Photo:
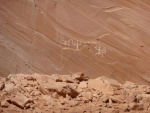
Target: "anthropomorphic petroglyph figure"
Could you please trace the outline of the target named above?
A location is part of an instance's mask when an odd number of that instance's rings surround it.
[[[104,55],[102,54],[106,53],[106,48],[99,46],[101,45],[96,45],[95,49],[97,50],[96,56],[97,55],[101,55],[103,58]]]
[[[71,44],[76,47],[76,51],[79,51],[79,47],[81,44],[81,42],[77,41],[75,41]]]

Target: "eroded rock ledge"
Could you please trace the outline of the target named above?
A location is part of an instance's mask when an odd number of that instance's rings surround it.
[[[138,111],[141,113],[148,113],[150,110],[150,86],[128,82],[121,84],[117,81],[109,78],[104,77],[100,77],[95,79],[89,79],[88,76],[81,72],[70,75],[62,75],[54,74],[50,76],[49,75],[35,74],[30,75],[24,74],[12,74],[5,78],[0,78],[0,113],[40,113],[123,113],[125,112],[134,113]]]

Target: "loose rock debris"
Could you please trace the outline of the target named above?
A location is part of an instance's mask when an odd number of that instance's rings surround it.
[[[95,79],[89,79],[88,76],[81,72],[70,75],[62,75],[54,74],[50,76],[49,75],[37,74],[27,75],[29,74],[11,74],[6,78],[0,78],[0,113],[124,113],[128,112],[131,113],[150,113],[150,86],[128,82],[128,81],[123,84],[121,84],[117,81],[103,76]]]

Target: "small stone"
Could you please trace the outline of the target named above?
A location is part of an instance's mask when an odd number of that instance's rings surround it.
[[[93,97],[91,92],[82,92],[82,94],[81,95],[89,100],[92,100]]]
[[[119,104],[118,108],[119,106],[119,110],[123,111],[126,112],[124,111],[129,111],[129,109],[128,104]]]
[[[76,99],[78,101],[82,101],[81,97],[77,96]]]
[[[53,105],[55,102],[55,98],[52,97],[48,95],[42,95],[43,99],[45,100],[47,105]]]
[[[114,111],[113,109],[111,113],[119,113],[119,110],[118,109],[114,109]]]
[[[5,84],[4,83],[0,83],[0,90],[3,90],[5,86]]]
[[[61,75],[55,74],[53,74],[49,77],[52,79],[56,81],[57,82],[62,82],[62,80]]]
[[[103,102],[108,103],[109,99],[110,98],[106,95],[103,95],[101,99]]]
[[[101,78],[105,84],[107,84],[115,86],[120,86],[120,84],[117,80],[111,79],[107,77],[102,76]]]
[[[109,96],[109,100],[110,98],[113,102],[122,103],[123,102],[119,97],[115,96]]]
[[[20,86],[17,87],[17,90],[22,93],[25,93],[25,88],[24,87],[20,85]]]
[[[83,89],[87,88],[87,82],[85,81],[83,81],[79,83],[78,88],[81,89],[79,88]]]
[[[1,107],[7,108],[9,105],[9,104],[6,100],[2,100],[1,103]]]
[[[133,110],[144,110],[144,106],[142,104],[134,103],[129,103],[129,107]]]
[[[73,98],[77,97],[79,93],[75,88],[70,85],[67,85],[67,86],[69,89],[70,90],[67,94]]]
[[[48,92],[43,86],[39,86],[38,88],[41,94],[47,95],[48,93]]]
[[[26,87],[28,85],[28,81],[25,79],[24,79],[21,84],[22,86]]]
[[[81,97],[81,100],[85,103],[89,103],[90,100],[89,99],[85,97]]]
[[[113,105],[111,104],[113,103],[111,99],[109,99],[109,105]]]
[[[9,84],[5,84],[5,86],[4,90],[7,92],[9,92],[13,90],[14,89],[14,85],[11,83],[7,83]]]
[[[93,97],[92,102],[94,102],[98,99],[96,97]]]
[[[70,107],[74,107],[77,103],[73,100],[70,100],[66,102]]]
[[[37,79],[33,76],[30,75],[25,78],[30,81],[35,81]]]
[[[20,81],[17,80],[15,76],[15,74],[14,76],[13,74],[9,76],[9,78],[12,84],[13,82],[15,85],[19,84]]]
[[[88,76],[81,72],[78,72],[71,75],[71,76],[75,81],[75,79],[81,81],[86,81],[90,78]]]
[[[71,77],[70,75],[62,75],[62,81],[68,83],[74,83],[74,81]]]
[[[4,110],[2,109],[0,109],[0,113],[4,113]]]
[[[58,93],[56,92],[52,92],[51,96],[54,98],[58,98]]]
[[[104,94],[112,94],[110,95],[114,94],[114,90],[112,86],[105,84],[101,78],[101,77],[94,79],[90,79],[88,82],[88,88],[98,90],[102,92]]]
[[[143,98],[143,96],[141,95],[137,95],[136,98],[138,101],[142,100]]]
[[[10,101],[13,103],[13,104],[23,109],[24,108],[26,104],[30,102],[29,98],[28,98],[25,96],[21,94],[17,95]]]
[[[37,96],[42,94],[38,91],[33,91],[32,94],[32,96]]]
[[[0,77],[0,83],[2,83],[6,82],[6,78]]]
[[[66,101],[66,99],[62,97],[59,97],[59,100],[62,105],[64,105]]]
[[[99,95],[95,93],[91,95],[94,95],[92,96],[98,98],[99,96]]]
[[[42,112],[39,108],[35,108],[33,111],[33,113],[42,113]]]

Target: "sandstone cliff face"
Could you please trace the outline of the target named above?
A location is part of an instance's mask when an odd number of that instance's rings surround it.
[[[149,0],[143,0],[139,1],[131,0],[63,0],[0,0],[0,75],[5,76],[11,73],[43,73],[47,74],[58,73],[65,74],[80,71],[87,73],[92,78],[103,76],[108,76],[116,79],[120,81],[129,80],[135,82],[149,84],[150,80],[150,67],[149,69],[150,61],[150,37],[149,28],[150,23],[149,19],[150,9],[148,5],[150,4]]]

